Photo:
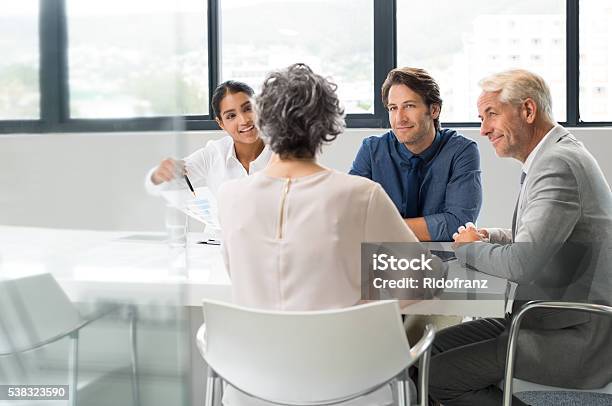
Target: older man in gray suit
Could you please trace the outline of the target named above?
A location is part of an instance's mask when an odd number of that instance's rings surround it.
[[[488,137],[498,156],[515,158],[524,164],[520,180],[521,189],[513,217],[512,230],[494,229],[478,229],[470,224],[460,228],[454,236],[457,256],[462,263],[486,273],[518,282],[514,311],[528,300],[543,299],[610,304],[612,293],[612,193],[595,159],[574,136],[553,121],[550,91],[542,78],[528,71],[512,70],[487,77],[480,82],[482,92],[478,101],[478,109],[481,120],[481,134]],[[516,377],[547,385],[577,388],[600,388],[612,381],[612,326],[610,319],[578,312],[554,310],[534,312],[524,320],[519,338]],[[445,405],[502,405],[502,392],[497,386],[503,375],[510,315],[505,319],[482,319],[452,327],[440,332],[434,344],[431,368],[430,394]],[[525,404],[514,397],[513,405]]]

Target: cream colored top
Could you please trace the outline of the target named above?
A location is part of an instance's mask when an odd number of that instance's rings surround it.
[[[223,238],[223,250],[227,269],[230,275],[235,303],[249,307],[280,310],[314,310],[346,307],[356,304],[361,298],[360,243],[365,242],[413,242],[418,241],[380,185],[362,177],[349,175],[333,170],[326,170],[307,176],[293,179],[273,178],[261,172],[246,178],[231,181],[222,185],[219,191],[219,215]]]
[[[362,177],[350,175],[333,170],[325,170],[308,176],[291,179],[275,178],[260,172],[248,177],[224,183],[218,193],[219,215],[223,238],[222,245],[226,267],[231,277],[234,303],[255,308],[282,310],[315,310],[348,307],[356,304],[361,298],[361,242],[416,242],[417,238],[405,223],[393,203],[379,184]],[[392,404],[393,398],[390,387],[386,386],[368,395],[351,402],[343,402],[340,406],[376,406]],[[272,405],[249,398],[228,387],[222,400],[225,406],[267,406]]]

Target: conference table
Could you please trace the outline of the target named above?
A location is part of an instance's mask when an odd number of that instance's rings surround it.
[[[156,405],[175,403],[167,398],[179,399],[188,393],[193,404],[202,404],[205,364],[199,355],[193,339],[203,320],[201,305],[203,299],[213,299],[227,302],[232,302],[231,282],[225,270],[220,246],[196,243],[209,237],[201,233],[188,233],[185,245],[169,244],[167,233],[79,230],[10,226],[0,226],[0,281],[43,273],[52,274],[71,301],[87,312],[112,303],[121,309],[137,309],[137,348],[139,391],[143,404]],[[449,263],[448,278],[484,278],[490,283],[486,293],[468,289],[447,289],[437,299],[418,302],[402,309],[405,314],[469,316],[467,317],[503,317],[509,302],[510,284],[505,280],[462,269],[454,260]],[[80,359],[85,360],[79,369],[96,376],[99,365],[114,362],[119,365],[128,358],[121,350],[127,324],[120,318],[101,325],[92,324],[85,334],[96,339],[87,341],[91,345],[80,349]],[[112,393],[122,393],[113,389]]]
[[[51,273],[72,301],[81,303],[111,301],[141,305],[162,305],[169,304],[181,306],[200,307],[204,298],[231,302],[231,282],[224,268],[220,246],[196,243],[207,238],[201,233],[189,233],[184,247],[168,245],[166,233],[77,230],[11,226],[0,226],[0,278],[15,278],[38,273]],[[447,289],[436,299],[419,302],[403,309],[406,314],[427,314],[484,317],[503,317],[510,303],[513,285],[505,280],[460,267],[457,261],[449,261],[448,279],[459,278],[481,278],[488,281],[488,289],[484,292],[466,288]]]

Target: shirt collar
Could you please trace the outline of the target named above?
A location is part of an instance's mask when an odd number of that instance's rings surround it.
[[[271,155],[271,151],[268,145],[264,143],[264,148],[262,151],[252,163],[256,163],[258,164],[263,161],[266,161],[263,163],[267,165]]]
[[[419,154],[415,154],[421,157],[424,163],[428,162],[433,158],[437,151],[441,141],[441,133],[437,130],[433,141],[431,145],[425,150]],[[394,139],[401,157],[407,160],[415,156],[406,146],[398,141],[394,133],[393,135]]]
[[[233,140],[228,149],[226,156],[226,165],[232,160],[240,164],[240,163],[236,155],[235,146]],[[270,151],[268,144],[264,144],[264,148],[261,153],[257,156],[255,160],[251,162],[250,166],[255,163],[257,163],[261,160],[265,159],[269,159]],[[266,163],[267,165],[267,160]]]
[[[536,146],[530,153],[525,161],[523,165],[522,170],[525,174],[527,174],[534,161],[537,154],[540,149],[545,142],[550,136],[560,125],[557,124],[550,130],[546,134],[539,142]]]
[[[233,160],[238,161],[235,150],[235,145],[233,141],[232,141],[229,146],[226,156],[226,163],[233,159]]]

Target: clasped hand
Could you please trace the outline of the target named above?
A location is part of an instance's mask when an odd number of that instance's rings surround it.
[[[480,241],[481,242],[488,242],[489,238],[489,234],[487,230],[483,228],[478,229],[473,223],[469,222],[464,226],[460,226],[457,231],[453,236],[454,243],[452,244],[454,248],[464,243],[468,243]]]

